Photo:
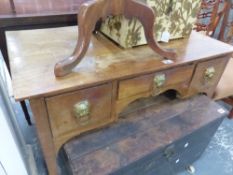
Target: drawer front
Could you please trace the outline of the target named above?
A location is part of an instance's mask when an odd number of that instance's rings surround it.
[[[190,90],[189,90],[191,95],[198,93],[205,93],[210,97],[212,97],[216,88],[217,85],[224,71],[229,59],[228,57],[222,57],[224,58],[219,58],[212,60],[203,62],[198,64],[193,77],[192,81],[190,85]]]
[[[194,69],[194,65],[186,65],[188,66],[184,66],[171,69],[158,72],[151,74],[145,75],[138,77],[121,81],[119,82],[118,99],[121,99],[132,96],[142,93],[153,91],[158,92],[160,92],[166,89],[172,88],[176,86],[181,83],[188,82],[191,80],[192,74]]]
[[[48,98],[46,100],[48,111],[52,132],[54,137],[57,137],[67,133],[75,131],[80,133],[91,129],[96,128],[102,124],[107,122],[111,120],[110,114],[111,110],[111,94],[112,84],[106,84],[99,86],[82,90],[75,92]]]

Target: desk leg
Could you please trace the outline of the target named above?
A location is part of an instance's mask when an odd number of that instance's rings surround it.
[[[32,111],[34,115],[37,132],[40,142],[43,152],[44,156],[47,166],[49,174],[50,175],[58,175],[56,159],[56,154],[53,140],[48,118],[45,101],[44,100],[43,98],[39,99],[34,99],[30,100],[30,103]]]

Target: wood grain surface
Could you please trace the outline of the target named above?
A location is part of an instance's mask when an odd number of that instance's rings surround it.
[[[189,38],[173,41],[168,44],[163,44],[163,48],[175,48],[177,52],[177,60],[170,61],[169,65],[164,60],[164,58],[155,53],[147,45],[125,50],[117,46],[99,33],[92,35],[87,54],[77,67],[74,68],[72,74],[62,78],[56,78],[54,75],[54,64],[66,57],[74,50],[78,35],[77,27],[64,27],[58,28],[7,32],[6,35],[11,66],[12,81],[15,100],[29,99],[35,119],[38,133],[49,171],[51,175],[57,174],[56,165],[56,155],[62,145],[72,138],[85,132],[103,127],[113,122],[118,120],[119,115],[128,105],[136,100],[154,95],[157,95],[168,90],[173,89],[177,91],[180,97],[188,97],[195,94],[205,92],[209,95],[213,92],[221,76],[227,62],[233,52],[233,47],[229,45],[195,32],[193,32]],[[81,126],[79,118],[75,118],[73,108],[78,103],[83,101],[87,100],[90,105],[90,125]],[[214,67],[215,71],[215,75],[212,79],[208,81],[209,86],[203,86],[203,72],[210,67]],[[166,80],[160,88],[154,85],[154,77],[160,74],[165,74]]]
[[[161,96],[158,98],[150,99],[153,103],[148,107],[140,109],[137,105],[141,107],[145,104],[148,104],[148,99],[146,101],[138,101],[137,104],[136,111],[124,114],[119,120],[119,122],[107,128],[75,138],[64,146],[73,175],[134,175],[157,174],[174,174],[174,170],[168,173],[166,169],[159,171],[159,167],[168,168],[182,166],[180,169],[185,169],[189,161],[182,163],[184,160],[183,153],[186,152],[189,160],[197,154],[192,148],[203,146],[201,152],[203,152],[214,133],[227,113],[223,114],[217,112],[221,107],[209,99],[205,96],[199,96],[186,100],[170,100],[165,97]],[[166,150],[170,149],[174,153],[170,155],[166,155]],[[150,155],[154,155],[154,159],[145,158]],[[154,169],[155,173],[148,173]],[[175,163],[179,158],[179,164]],[[183,146],[188,143],[186,148]],[[207,125],[213,126],[206,127]],[[198,132],[195,137],[193,136]]]
[[[204,62],[198,64],[196,69],[195,72],[194,76],[190,85],[190,87],[189,91],[190,95],[197,94],[195,93],[201,92],[206,93],[209,97],[213,97],[217,85],[221,77],[230,58],[228,57],[224,57],[213,60]],[[215,70],[214,77],[208,80],[205,79],[205,71],[209,68],[214,68]]]
[[[163,64],[163,58],[155,53],[147,46],[143,46],[126,50],[121,49],[100,34],[93,35],[91,41],[86,57],[82,61],[74,70],[73,73],[63,78],[55,78],[53,71],[55,63],[67,56],[72,52],[76,44],[77,36],[77,27],[66,27],[60,28],[21,31],[14,31],[6,33],[8,49],[12,71],[12,76],[14,95],[17,100],[39,97],[46,97],[62,93],[100,84],[112,80],[129,78],[140,74],[144,74],[190,63],[200,60],[206,60],[220,56],[228,55],[233,52],[233,47],[224,43],[195,32],[193,32],[189,38],[173,41],[168,44],[164,44],[163,47],[171,47],[176,49],[177,53],[177,60],[170,64]]]
[[[182,90],[175,86],[178,84],[181,84],[186,82],[187,84],[191,81],[192,76],[194,69],[194,65],[187,65],[185,66],[176,68],[154,73],[153,74],[145,75],[125,80],[120,81],[119,84],[119,90],[118,99],[121,99],[139,94],[139,93],[150,92],[154,94],[163,92],[169,89],[175,88],[178,91],[182,93]],[[154,87],[154,79],[157,75],[161,75],[161,74],[165,75],[165,82],[160,88]],[[188,89],[188,84],[187,86]]]
[[[53,141],[52,134],[50,128],[49,120],[46,107],[45,100],[42,98],[37,98],[39,99],[34,99],[30,100],[30,104],[34,117],[36,123],[36,127],[38,135],[42,149],[44,156],[45,161],[47,165],[47,170],[48,168],[49,175],[57,175],[58,172],[56,160],[57,154],[55,150],[56,150],[56,147]]]
[[[67,134],[66,133],[75,131],[78,132],[83,132],[91,128],[95,128],[103,122],[110,121],[111,119],[111,104],[112,88],[111,83],[107,84],[78,91],[79,92],[70,93],[57,96],[46,99],[46,103],[48,108],[48,112],[51,125],[54,138],[59,136]],[[90,114],[88,115],[88,119],[84,122],[80,121],[74,114],[74,105],[81,102],[86,100],[90,106]],[[102,112],[104,108],[104,113]]]
[[[141,23],[143,27],[146,39],[149,46],[157,53],[163,57],[167,59],[172,59],[172,60],[176,58],[176,53],[170,50],[165,50],[160,47],[159,46],[154,37],[154,30],[156,30],[156,25],[154,28],[155,15],[152,8],[151,8],[144,3],[139,2],[141,1],[131,0],[91,0],[81,5],[78,16],[79,28],[79,34],[77,42],[75,49],[70,56],[61,61],[55,64],[54,73],[56,77],[62,77],[71,73],[73,68],[77,66],[81,61],[85,55],[88,49],[90,43],[92,32],[94,31],[96,24],[100,19],[104,19],[111,15],[124,15],[127,19],[137,18]]]

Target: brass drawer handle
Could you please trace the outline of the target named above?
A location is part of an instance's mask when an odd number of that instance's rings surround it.
[[[166,75],[164,74],[159,74],[155,76],[154,79],[154,85],[158,88],[162,87],[165,83],[166,81]]]
[[[214,67],[210,67],[206,69],[204,75],[205,80],[210,80],[215,76],[216,72],[215,68]]]
[[[74,113],[75,117],[79,120],[82,125],[84,125],[88,124],[89,120],[90,108],[90,103],[86,100],[81,102],[80,102],[74,105],[73,110],[74,108]]]

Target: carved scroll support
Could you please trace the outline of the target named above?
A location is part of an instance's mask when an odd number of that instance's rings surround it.
[[[91,36],[96,24],[99,19],[103,19],[110,15],[123,15],[127,18],[131,19],[131,18],[135,17],[141,22],[145,32],[145,36],[148,44],[155,52],[159,54],[165,58],[174,59],[176,58],[176,54],[173,52],[165,50],[159,47],[157,43],[154,38],[154,26],[155,16],[152,9],[144,4],[139,2],[135,0],[92,0],[81,5],[78,17],[79,27],[79,32],[77,45],[72,55],[66,59],[62,61],[57,63],[54,70],[55,76],[60,77],[64,76],[72,72],[72,69],[78,64],[79,64],[82,59],[85,55],[89,46],[90,40],[91,40]]]

